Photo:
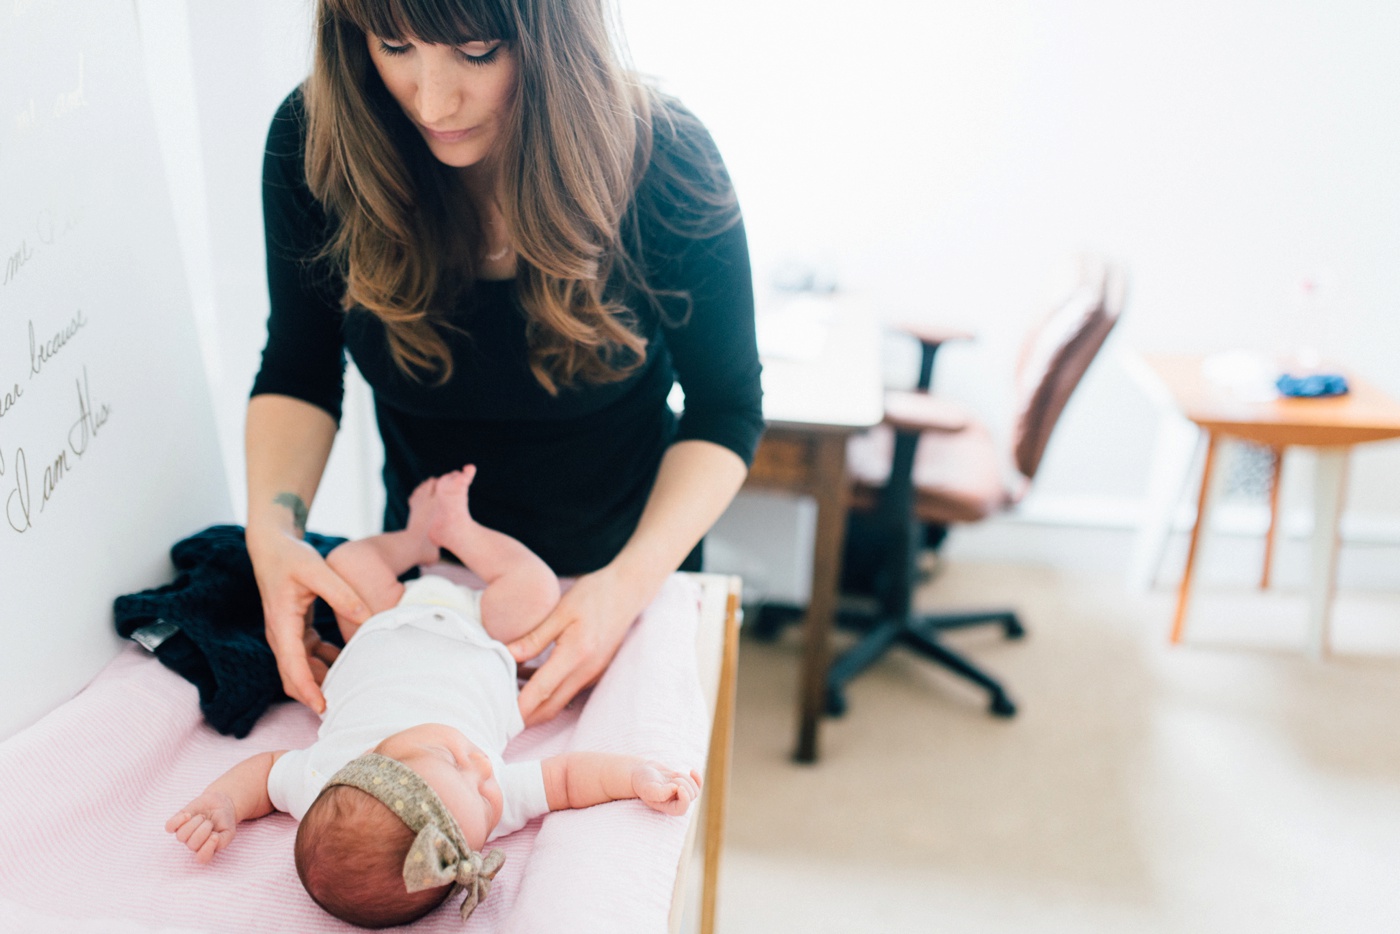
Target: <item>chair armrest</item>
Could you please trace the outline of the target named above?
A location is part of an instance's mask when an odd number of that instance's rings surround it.
[[[974,421],[974,417],[968,409],[959,403],[922,392],[890,390],[886,393],[884,423],[898,431],[930,431],[950,433],[962,431]]]
[[[938,349],[944,343],[956,340],[970,340],[974,338],[973,334],[962,330],[942,328],[915,323],[904,323],[894,327],[899,331],[918,340],[921,346],[921,360],[917,388],[922,391],[930,390],[932,382],[934,358]]]
[[[977,337],[973,332],[957,329],[919,323],[903,322],[892,325],[893,329],[912,337],[926,347],[936,348],[945,343],[962,340],[973,340]]]

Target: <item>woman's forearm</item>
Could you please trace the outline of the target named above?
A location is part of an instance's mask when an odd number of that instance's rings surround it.
[[[249,401],[245,430],[248,496],[248,527],[250,532],[293,531],[299,536],[305,531],[306,512],[314,498],[326,465],[337,428],[334,419],[319,407],[292,397],[276,395],[258,395]]]
[[[649,601],[666,577],[678,568],[690,552],[724,512],[742,485],[747,474],[747,467],[739,456],[727,448],[709,441],[687,440],[672,445],[663,457],[656,480],[636,529],[624,548],[611,563],[622,579],[634,583],[643,601]]]

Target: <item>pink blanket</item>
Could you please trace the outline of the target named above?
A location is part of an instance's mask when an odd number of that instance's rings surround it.
[[[302,747],[313,739],[318,721],[306,708],[288,702],[271,709],[244,741],[220,736],[201,721],[194,687],[133,645],[110,664],[83,692],[29,729],[0,744],[0,931],[89,932],[306,932],[359,930],[327,915],[310,900],[299,883],[291,857],[295,822],[282,813],[244,824],[231,846],[203,868],[163,828],[164,820],[230,765],[261,750]],[[425,932],[657,932],[665,930],[688,820],[659,815],[634,800],[550,815],[497,842],[508,858],[488,897],[464,927],[452,902],[413,925]],[[507,761],[582,749],[640,754],[703,770],[709,725],[694,652],[700,593],[690,579],[673,577],[631,631],[607,673],[582,704],[519,736],[506,751]]]

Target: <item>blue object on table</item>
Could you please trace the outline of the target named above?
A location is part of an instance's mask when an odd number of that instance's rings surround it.
[[[1291,397],[1320,398],[1346,394],[1349,390],[1347,379],[1341,374],[1335,373],[1313,374],[1298,376],[1285,373],[1277,378],[1276,385],[1281,394]]]

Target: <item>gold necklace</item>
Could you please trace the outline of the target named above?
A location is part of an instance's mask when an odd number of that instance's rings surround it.
[[[506,257],[512,245],[508,236],[498,250],[490,251],[483,251],[481,255],[486,262],[496,262]],[[486,225],[487,231],[493,230],[496,226],[495,220],[487,220]],[[489,248],[489,235],[484,239],[487,239],[487,245]]]

